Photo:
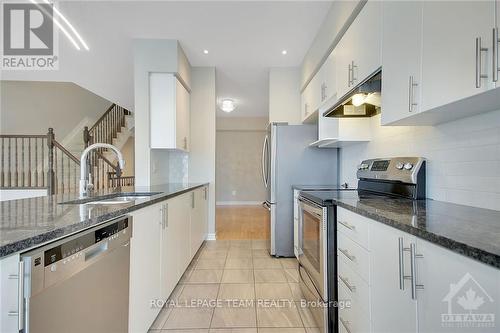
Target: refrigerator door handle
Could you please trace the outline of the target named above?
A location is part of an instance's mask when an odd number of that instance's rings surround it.
[[[268,146],[269,139],[268,141],[268,137],[266,134],[263,145],[262,150],[261,166],[262,176],[263,182],[266,188],[268,187],[267,176],[268,162],[267,164]]]

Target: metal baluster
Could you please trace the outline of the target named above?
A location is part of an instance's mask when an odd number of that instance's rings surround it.
[[[38,138],[35,138],[35,172],[34,176],[35,178],[34,183],[35,181],[35,186],[37,187],[39,186],[38,181]]]
[[[12,185],[12,178],[11,161],[11,138],[9,138],[8,141],[8,186],[11,187]]]
[[[45,178],[46,171],[45,173],[45,150],[45,143],[43,138],[42,137],[41,152],[41,171],[42,183],[42,187],[45,187],[46,183]]]
[[[61,153],[61,172],[60,176],[61,182],[61,193],[65,194],[64,193],[65,188],[64,175],[64,154]]]
[[[4,139],[2,136],[1,141],[1,156],[0,154],[1,162],[1,168],[0,183],[3,188],[5,186],[4,181],[4,175],[5,171],[4,166],[4,159],[5,155],[4,144]]]

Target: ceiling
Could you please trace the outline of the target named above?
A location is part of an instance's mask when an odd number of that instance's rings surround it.
[[[192,66],[216,66],[217,98],[233,98],[237,103],[237,108],[231,115],[218,110],[218,116],[230,116],[251,117],[268,115],[268,72],[270,67],[299,66],[302,61],[331,5],[331,1],[223,1],[217,2],[207,1],[195,2],[191,1],[175,2],[170,1],[154,2],[139,1],[119,2],[70,1],[61,3],[60,8],[77,28],[91,49],[87,54],[75,51],[64,37],[60,36],[61,62],[59,73],[35,73],[11,75],[11,79],[21,78],[25,75],[32,75],[35,80],[56,79],[65,79],[64,71],[71,72],[71,76],[79,75],[90,83],[92,78],[85,78],[94,74],[82,69],[88,67],[98,71],[95,66],[101,66],[110,72],[107,76],[121,76],[111,88],[111,78],[99,73],[103,79],[101,90],[115,89],[109,92],[124,98],[102,95],[111,100],[123,99],[126,106],[133,104],[133,80],[131,48],[133,38],[162,38],[179,40]],[[68,61],[73,54],[78,58]],[[286,48],[287,54],[281,55]],[[66,60],[63,64],[63,55]],[[206,49],[208,54],[202,52]]]

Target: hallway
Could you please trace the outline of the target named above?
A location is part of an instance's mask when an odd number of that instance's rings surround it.
[[[269,239],[269,212],[260,206],[216,206],[216,234],[218,240],[247,240],[251,239],[256,240],[260,240]]]

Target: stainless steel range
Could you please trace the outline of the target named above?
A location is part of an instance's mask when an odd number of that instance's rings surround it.
[[[400,198],[414,200],[425,198],[425,160],[420,157],[398,157],[365,160],[358,166],[357,173],[358,183],[357,190],[341,189],[333,191],[304,191],[300,193],[299,200],[299,262],[300,284],[303,296],[311,304],[322,304],[322,306],[309,307],[321,332],[338,332],[337,315],[337,269],[336,264],[337,214],[336,199],[355,199],[369,203],[370,199],[393,198]]]

